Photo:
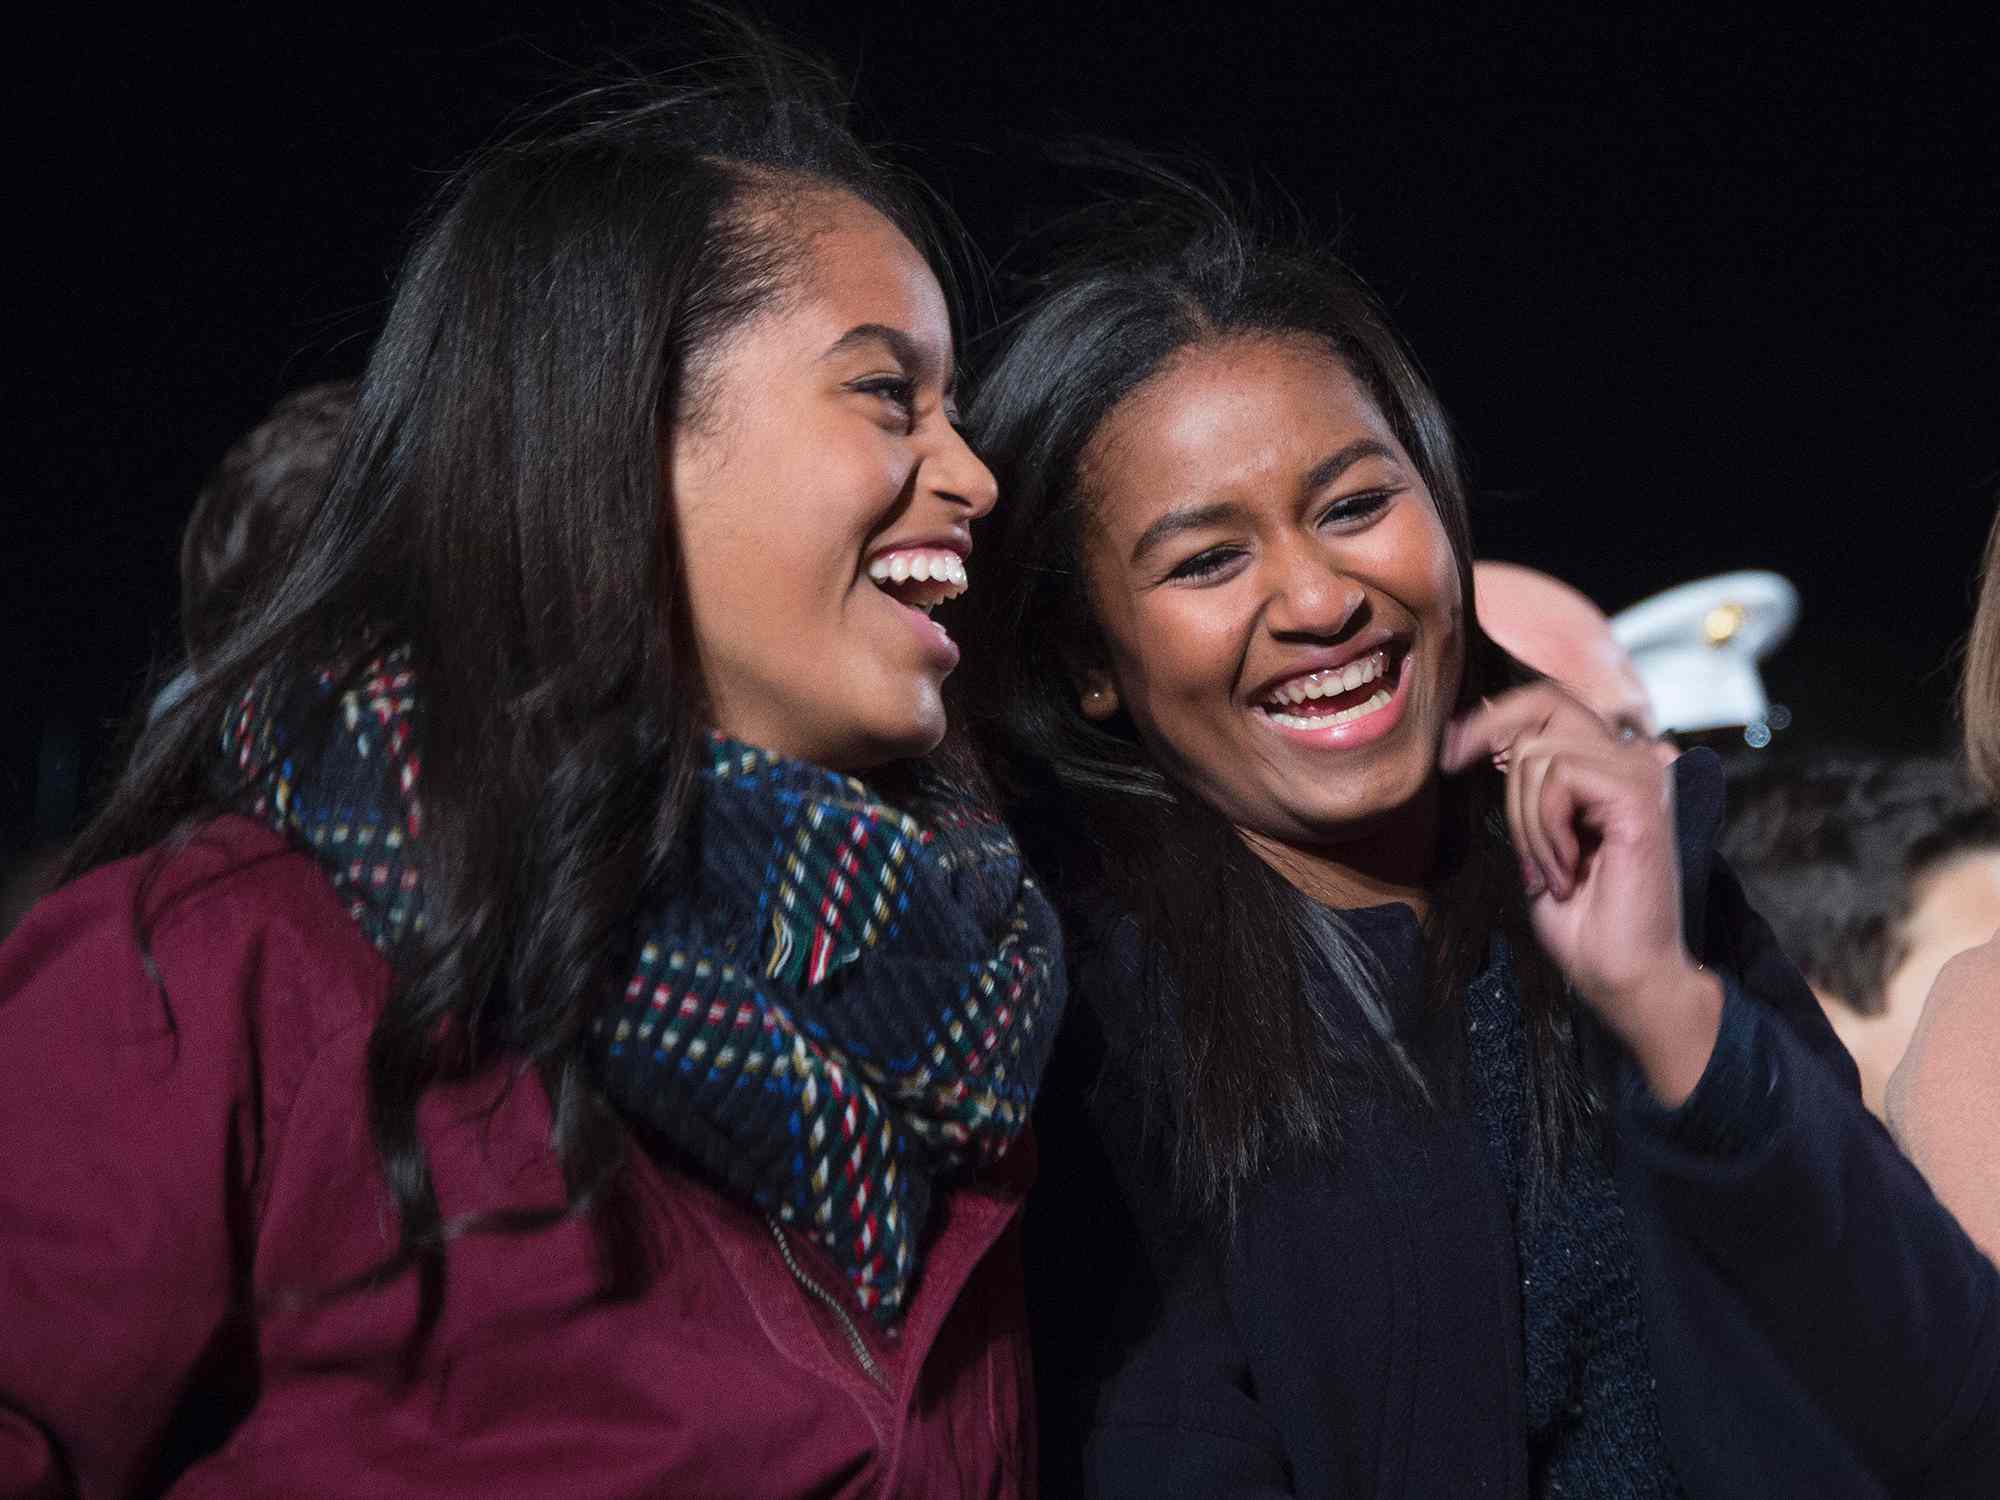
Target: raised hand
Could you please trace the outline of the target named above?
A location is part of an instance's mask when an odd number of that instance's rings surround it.
[[[1669,1105],[1681,1103],[1699,1080],[1713,1047],[1721,1010],[1721,985],[1694,962],[1683,941],[1671,776],[1650,744],[1618,740],[1592,711],[1552,684],[1535,684],[1486,702],[1448,727],[1440,761],[1446,772],[1460,772],[1490,762],[1506,774],[1505,805],[1510,837],[1521,864],[1536,936],[1582,997],[1633,1053],[1654,1093]]]

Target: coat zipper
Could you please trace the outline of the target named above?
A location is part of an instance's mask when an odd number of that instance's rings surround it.
[[[766,1218],[774,1240],[792,1277],[806,1292],[826,1306],[837,1319],[864,1374],[886,1394],[890,1387],[879,1366],[870,1354],[858,1329],[836,1298],[807,1274],[797,1261],[785,1233],[775,1216],[767,1214]]]

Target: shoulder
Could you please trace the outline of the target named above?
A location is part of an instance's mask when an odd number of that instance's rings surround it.
[[[1963,1155],[1968,1166],[1984,1157],[1994,1124],[2000,1123],[2000,938],[1951,958],[1940,970],[1907,1051],[1888,1084],[1886,1103],[1891,1130],[1918,1165],[1934,1178]],[[2000,1217],[2000,1204],[1987,1204],[1982,1218]],[[1990,1167],[1977,1174],[2000,1180]],[[2000,1243],[1989,1225],[1988,1243]]]
[[[313,864],[256,823],[222,818],[181,842],[97,869],[44,899],[0,948],[0,1135],[8,1144],[10,1170],[0,1173],[0,1255],[9,1282],[33,1292],[0,1341],[0,1387],[25,1399],[68,1447],[86,1488],[125,1491],[172,1414],[174,1397],[205,1355],[238,1348],[225,1338],[275,1216],[269,1211],[282,1158],[298,1161],[290,1176],[321,1197],[363,1147],[358,1080],[367,1020],[386,991],[386,967],[364,941]],[[307,1118],[341,1149],[290,1153],[288,1121]],[[314,1249],[342,1242],[339,1223],[295,1213],[287,1222],[315,1231]],[[318,1070],[335,1106],[306,1114],[293,1109]],[[373,1232],[371,1199],[352,1234]]]
[[[315,865],[271,829],[233,815],[205,824],[186,839],[98,868],[54,892],[34,908],[0,949],[0,1013],[35,1009],[34,996],[55,997],[63,1024],[81,1040],[95,1030],[150,1030],[141,1013],[158,1018],[163,998],[177,1030],[261,1030],[274,1021],[293,1045],[305,1047],[376,1014],[389,984],[388,966],[364,939]]]

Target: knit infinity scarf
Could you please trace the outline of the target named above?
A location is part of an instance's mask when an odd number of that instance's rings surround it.
[[[648,1139],[719,1180],[737,1196],[816,1237],[846,1274],[858,1302],[886,1331],[896,1330],[916,1276],[933,1186],[949,1174],[998,1159],[1024,1127],[1064,1005],[1057,920],[1004,826],[967,808],[924,827],[852,778],[713,736],[690,832],[692,877],[678,889],[635,893],[632,917],[622,987],[609,978],[586,1043],[605,1092]],[[421,693],[406,648],[374,661],[351,680],[265,685],[246,694],[224,729],[223,748],[238,804],[310,849],[363,931],[394,963],[400,942],[424,927]]]
[[[1610,1169],[1596,1149],[1587,1149],[1556,1182],[1535,1182],[1522,1138],[1527,1104],[1520,1002],[1505,942],[1497,942],[1494,956],[1465,990],[1465,1021],[1474,1098],[1513,1210],[1521,1276],[1527,1433],[1535,1494],[1628,1500],[1666,1500],[1681,1495],[1661,1433],[1629,1232]]]

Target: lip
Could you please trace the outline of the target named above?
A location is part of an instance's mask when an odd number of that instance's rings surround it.
[[[1280,685],[1301,676],[1345,666],[1385,647],[1408,644],[1406,636],[1385,627],[1377,626],[1338,646],[1328,647],[1292,658],[1282,671],[1269,677],[1246,695],[1248,706],[1255,710]]]
[[[1254,703],[1246,709],[1265,729],[1303,747],[1318,750],[1352,750],[1380,740],[1394,730],[1402,721],[1409,697],[1416,651],[1405,644],[1400,653],[1400,665],[1390,702],[1372,713],[1326,728],[1302,729],[1280,724]],[[1355,657],[1351,651],[1337,660],[1329,660],[1325,666],[1341,665]],[[1271,688],[1300,673],[1296,670],[1271,680]],[[1369,649],[1380,649],[1386,641],[1376,641]]]
[[[961,652],[958,646],[940,624],[924,611],[900,602],[885,592],[876,588],[876,592],[887,607],[895,611],[902,619],[925,656],[927,663],[942,674],[949,674],[959,663]]]

